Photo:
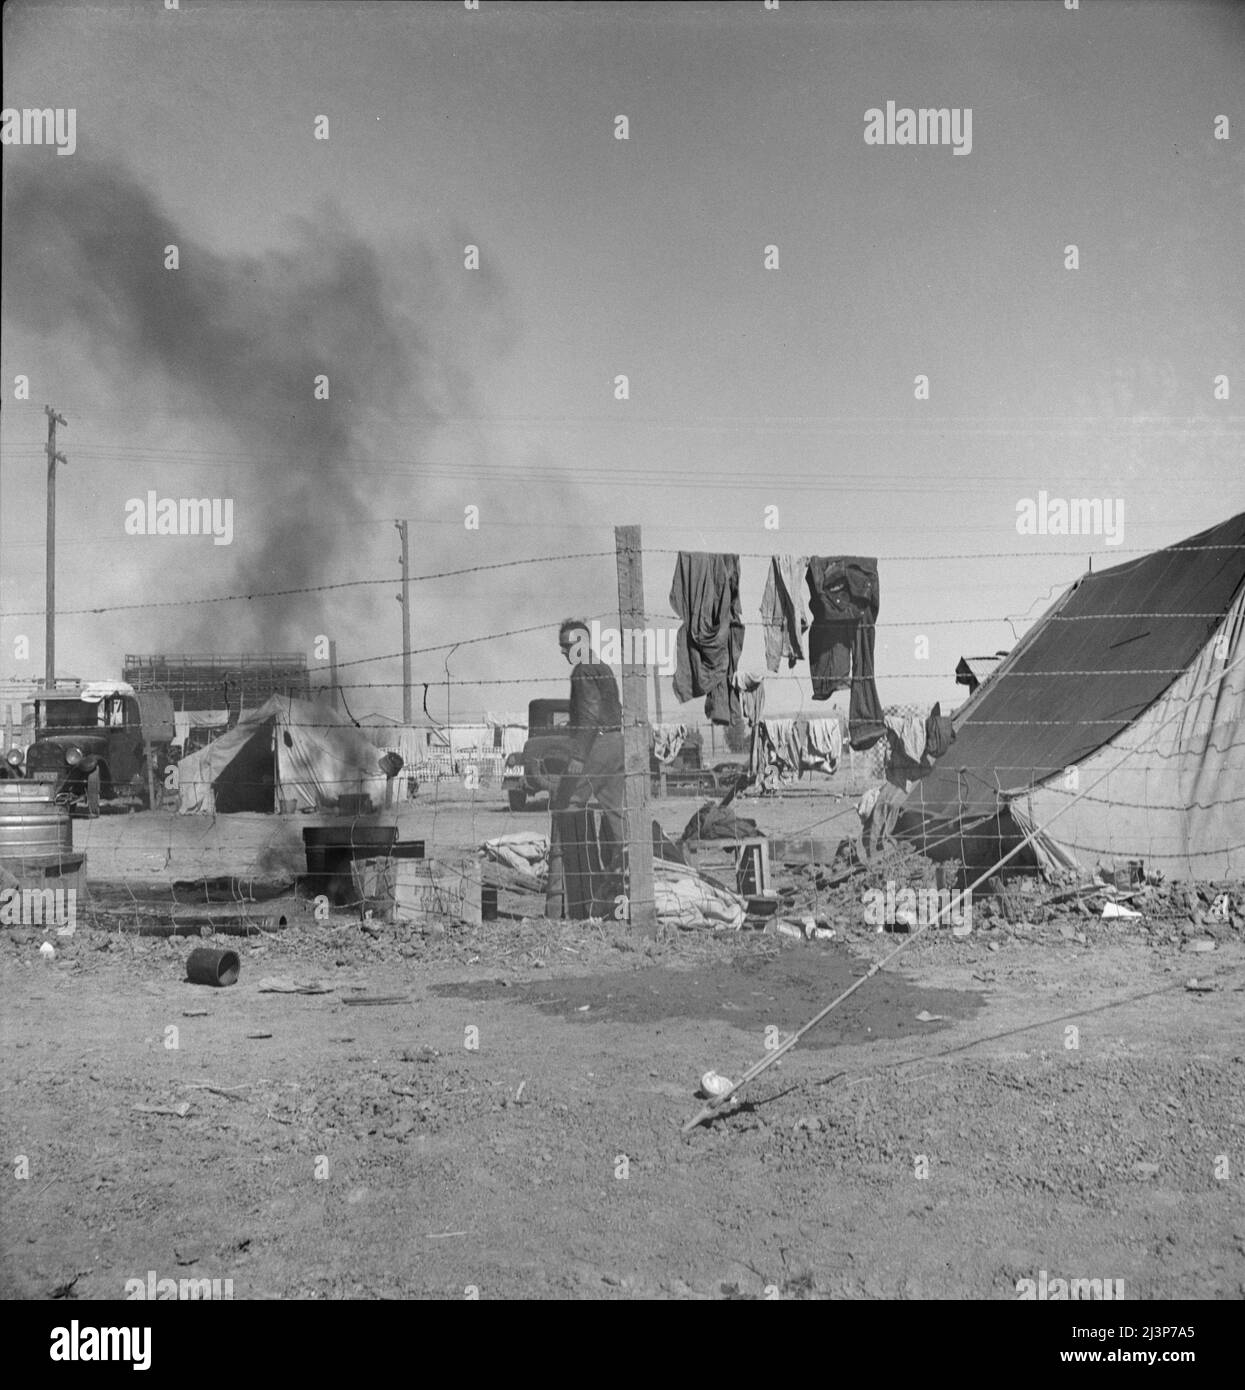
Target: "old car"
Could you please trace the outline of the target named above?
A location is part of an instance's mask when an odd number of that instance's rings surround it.
[[[530,796],[552,792],[571,757],[571,744],[569,724],[570,703],[568,699],[534,699],[528,705],[528,736],[521,752],[512,753],[507,757],[503,777],[510,809],[517,812],[524,809]]]
[[[102,682],[84,686],[39,692],[34,696],[35,716],[34,741],[26,752],[22,775],[32,780],[56,783],[56,800],[70,804],[84,802],[90,815],[98,815],[100,801],[131,797],[149,806],[148,756],[152,761],[152,781],[160,787],[169,759],[170,744],[175,736],[172,701],[164,691],[137,692],[122,682]]]
[[[522,811],[530,798],[543,792],[551,794],[571,758],[569,719],[570,702],[566,699],[538,699],[530,702],[528,709],[528,737],[522,751],[509,754],[502,777],[511,810]],[[701,767],[702,735],[693,729],[688,735],[675,758],[664,768],[667,791],[676,790],[697,792],[717,790],[720,778],[716,770]],[[659,789],[661,766],[649,750],[653,792]]]

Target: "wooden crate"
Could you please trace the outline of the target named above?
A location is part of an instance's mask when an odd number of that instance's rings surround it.
[[[436,860],[396,859],[392,862],[394,891],[394,920],[416,924],[429,924],[456,921],[479,926],[482,921],[481,867],[477,858],[456,861]]]

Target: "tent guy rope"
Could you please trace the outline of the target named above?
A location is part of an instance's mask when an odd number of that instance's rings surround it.
[[[987,870],[949,901],[891,952],[871,966],[868,971],[822,1009],[786,1040],[747,1070],[739,1081],[707,1104],[683,1126],[682,1133],[687,1134],[714,1115],[747,1084],[776,1062],[806,1034],[865,983],[903,952],[929,929],[971,897],[973,891],[992,877],[1000,867],[1021,851],[1078,801],[1112,775],[1132,756],[1146,747],[1144,743],[1135,748],[1126,749],[1119,760],[1060,807],[1040,825],[1035,825],[1013,848],[1003,855]],[[1193,701],[1217,688],[1230,671],[1245,664],[1245,655],[1221,669],[1217,675],[1183,700],[1177,709],[1155,728],[1151,737],[1183,715]]]

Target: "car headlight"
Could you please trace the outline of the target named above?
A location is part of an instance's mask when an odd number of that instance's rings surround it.
[[[9,750],[6,756],[6,762],[12,767],[19,767],[23,761],[23,755],[19,748],[14,747]]]
[[[70,746],[65,751],[65,760],[67,764],[72,767],[78,766],[83,761],[84,755],[81,749],[75,746]]]

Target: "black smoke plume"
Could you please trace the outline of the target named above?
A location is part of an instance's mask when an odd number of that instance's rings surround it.
[[[135,177],[123,169],[80,160],[40,177],[11,166],[6,183],[5,306],[10,322],[40,335],[65,337],[139,422],[155,408],[222,441],[248,476],[235,505],[237,536],[225,587],[239,593],[294,588],[330,582],[356,562],[369,572],[391,568],[397,535],[369,518],[404,514],[416,482],[367,474],[368,466],[386,462],[396,440],[405,458],[416,457],[445,414],[469,414],[467,376],[446,358],[442,277],[426,249],[416,247],[400,264],[365,240],[330,208],[313,221],[292,222],[289,245],[252,254],[220,254],[174,220]],[[326,626],[324,598],[313,596],[184,610],[175,622],[178,646],[302,648]],[[222,482],[222,468],[162,470],[135,467],[132,491],[192,489],[206,497]],[[193,559],[168,581],[174,595],[204,588],[203,571]],[[313,399],[314,381],[328,376],[329,400]],[[165,247],[178,247],[179,269],[165,269]],[[167,640],[174,638],[167,620],[155,620]],[[394,607],[386,590],[388,627]]]

